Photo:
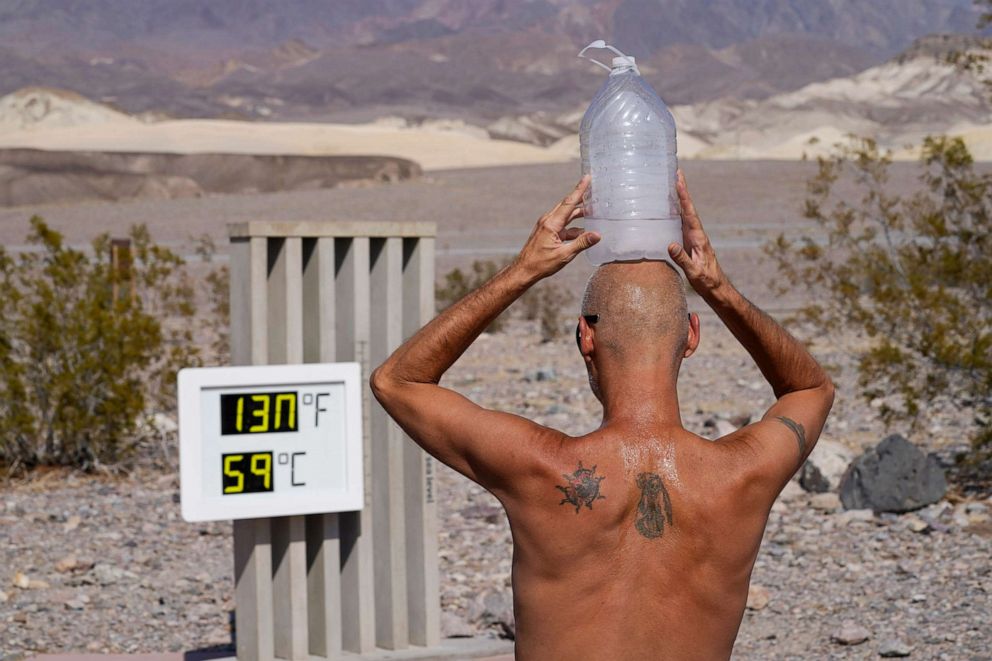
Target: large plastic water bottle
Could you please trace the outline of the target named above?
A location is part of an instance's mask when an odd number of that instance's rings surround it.
[[[666,246],[673,242],[682,243],[680,212],[675,186],[677,165],[676,130],[673,116],[661,98],[641,77],[634,59],[599,39],[578,53],[581,58],[590,48],[606,48],[616,53],[611,67],[587,57],[610,72],[609,77],[595,95],[581,121],[580,134],[582,173],[591,175],[591,182],[583,201],[585,212],[584,227],[601,233],[602,240],[585,253],[595,265],[614,261],[647,259],[670,260]]]

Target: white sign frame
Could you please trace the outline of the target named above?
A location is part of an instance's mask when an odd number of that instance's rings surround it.
[[[178,372],[178,428],[179,434],[181,510],[183,519],[189,522],[246,519],[362,510],[364,503],[364,488],[362,414],[362,377],[359,363],[315,363],[280,365],[186,368]],[[268,492],[264,493],[231,495],[223,499],[205,497],[203,492],[202,403],[202,390],[226,388],[237,389],[262,387],[276,389],[285,386],[308,384],[343,384],[345,399],[345,467],[346,485],[343,491]]]

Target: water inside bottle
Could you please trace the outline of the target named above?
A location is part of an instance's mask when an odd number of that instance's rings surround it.
[[[682,241],[681,224],[675,184],[677,165],[675,120],[664,103],[639,74],[635,61],[609,46],[605,46],[622,56],[616,58],[610,76],[594,97],[582,120],[580,135],[583,173],[592,174],[592,181],[584,200],[586,214],[585,227],[601,233],[604,240],[586,252],[593,264],[622,260],[669,259],[667,245]]]

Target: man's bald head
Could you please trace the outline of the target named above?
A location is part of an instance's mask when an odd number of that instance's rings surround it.
[[[668,262],[643,261],[634,263],[613,262],[599,267],[589,279],[582,301],[582,315],[599,315],[599,321],[595,324],[596,346],[623,362],[654,363],[666,359],[676,366],[686,348],[689,323],[685,291],[681,277]]]

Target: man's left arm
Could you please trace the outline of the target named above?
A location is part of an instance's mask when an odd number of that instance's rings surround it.
[[[442,462],[484,486],[498,489],[528,465],[527,457],[532,457],[533,442],[560,434],[519,416],[482,408],[461,395],[439,385],[440,378],[491,322],[536,282],[560,270],[579,253],[598,242],[599,235],[576,228],[567,228],[568,222],[581,215],[580,201],[589,181],[585,177],[572,192],[539,220],[518,257],[481,287],[451,306],[414,335],[373,372],[370,381],[374,395],[387,411],[421,447]]]

